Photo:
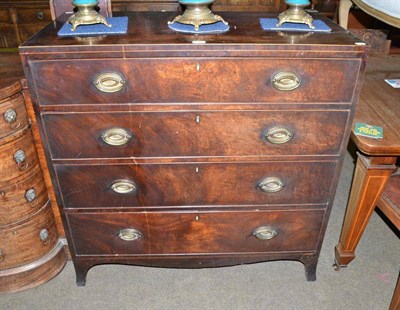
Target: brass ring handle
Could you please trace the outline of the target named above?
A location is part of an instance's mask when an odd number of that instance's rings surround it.
[[[5,258],[3,257],[5,256],[0,248],[0,262],[3,262]]]
[[[36,192],[34,188],[29,188],[25,193],[25,198],[31,207],[36,207],[38,204],[38,199],[36,199],[37,197]]]
[[[262,226],[255,229],[252,234],[258,239],[261,240],[268,240],[274,238],[277,234],[277,230],[271,227],[267,226]]]
[[[25,152],[22,150],[17,150],[14,154],[14,159],[17,164],[18,167],[20,171],[26,170],[28,166],[28,162],[26,160]]]
[[[286,143],[292,139],[294,135],[290,130],[284,127],[280,126],[275,126],[277,127],[270,128],[264,135],[265,140],[266,140],[271,143],[276,144],[282,144]]]
[[[292,72],[279,72],[272,77],[272,83],[273,87],[281,91],[288,91],[293,90],[300,86],[301,82],[301,81],[300,77],[296,74]]]
[[[128,194],[133,192],[137,189],[136,185],[133,181],[120,179],[122,180],[117,180],[112,183],[111,188],[113,191],[119,194]]]
[[[115,127],[114,128],[110,128],[104,131],[101,136],[102,140],[107,144],[113,146],[119,146],[124,145],[128,143],[132,137],[132,134],[127,130],[123,128]]]
[[[120,91],[124,86],[126,82],[122,75],[118,73],[112,72],[109,72],[101,74],[95,78],[94,84],[96,88],[103,92],[110,93],[114,93]]]
[[[47,229],[42,229],[39,234],[39,237],[43,244],[44,245],[48,245],[50,242],[50,237],[49,233]]]
[[[258,185],[258,186],[263,192],[268,193],[273,193],[281,191],[284,187],[285,185],[283,181],[279,178],[275,177],[265,177]]]
[[[143,234],[139,231],[135,229],[131,228],[124,228],[126,229],[121,229],[118,233],[118,237],[123,240],[126,241],[134,241],[139,239],[143,237]]]
[[[17,114],[15,110],[13,109],[9,109],[3,114],[5,121],[10,125],[8,126],[12,129],[16,129],[20,127],[21,126],[21,122],[17,119]]]

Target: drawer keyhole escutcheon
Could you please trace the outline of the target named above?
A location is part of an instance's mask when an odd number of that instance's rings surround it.
[[[4,256],[5,256],[0,248],[0,262],[3,262],[4,260]]]
[[[22,150],[17,150],[14,154],[14,159],[17,164],[19,170],[22,171],[27,169],[28,167],[28,163],[26,160],[26,156],[24,151]]]
[[[16,129],[20,127],[21,123],[17,118],[17,112],[13,109],[8,109],[4,114],[4,118],[7,123],[8,123],[10,128],[12,129]]]
[[[128,143],[132,137],[132,134],[127,130],[123,128],[115,127],[114,128],[110,128],[104,131],[101,136],[103,141],[107,144],[113,146],[120,146],[124,145]]]
[[[117,180],[112,183],[111,188],[113,191],[119,194],[128,194],[136,191],[137,188],[136,185],[133,181],[128,180],[124,180],[120,179],[122,180]]]
[[[139,231],[133,228],[124,228],[126,229],[121,229],[118,233],[118,237],[123,240],[126,241],[134,241],[139,239],[143,237],[143,234]]]
[[[103,92],[110,93],[114,93],[120,91],[124,86],[126,82],[123,76],[118,73],[112,72],[109,72],[101,74],[95,79],[94,84],[96,88]]]
[[[268,193],[273,193],[281,191],[284,187],[285,186],[283,181],[279,178],[275,177],[265,177],[258,185],[258,186],[263,192]]]
[[[263,226],[256,228],[253,232],[253,234],[257,239],[262,240],[268,240],[274,238],[277,234],[276,228],[275,230],[274,228],[267,226]]]
[[[288,129],[284,127],[280,126],[276,126],[269,129],[264,135],[265,140],[266,140],[271,143],[276,144],[283,144],[288,142],[293,138],[294,134]]]
[[[25,193],[25,198],[29,204],[32,208],[37,206],[38,204],[38,200],[36,199],[37,197],[36,192],[34,188],[29,188]]]
[[[288,91],[293,90],[300,86],[301,82],[301,81],[300,77],[296,74],[292,72],[279,72],[272,77],[272,84],[275,89],[282,91]]]
[[[50,237],[49,233],[47,229],[42,229],[39,234],[39,237],[43,244],[44,245],[48,245],[50,242]]]

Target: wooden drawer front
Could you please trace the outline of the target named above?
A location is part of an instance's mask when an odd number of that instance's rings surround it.
[[[17,225],[0,226],[0,270],[6,269],[29,263],[35,261],[43,256],[53,248],[58,238],[50,203],[45,206],[29,219]]]
[[[234,59],[170,59],[91,60],[76,60],[33,62],[32,66],[40,104],[77,104],[162,102],[268,102],[348,102],[352,100],[353,92],[360,64],[359,60],[337,59]],[[301,81],[299,86],[295,89],[287,91],[278,90],[271,83],[279,72],[291,72],[296,74]],[[108,78],[100,80],[109,86],[114,83],[122,89],[112,93],[99,90],[94,83],[101,74],[117,73],[125,83],[120,86],[119,79]],[[291,80],[285,78],[284,82]]]
[[[23,97],[21,93],[7,100],[2,102],[0,100],[0,139],[11,134],[22,128],[26,127],[29,123]]]
[[[68,220],[76,255],[92,255],[167,254],[207,254],[230,253],[255,253],[285,251],[310,251],[315,250],[324,214],[324,210],[292,210],[290,211],[219,212],[199,213],[135,213],[131,212],[117,213],[77,213],[68,215]],[[264,232],[261,236],[268,236],[269,229],[271,239],[259,239],[253,234],[259,227],[265,227]],[[120,236],[121,232],[125,238],[130,236],[125,229],[136,229],[131,238],[139,237],[135,240],[123,240]]]
[[[39,164],[33,170],[31,174],[22,180],[16,183],[12,182],[7,184],[1,185],[0,183],[0,226],[10,224],[25,219],[40,209],[47,202],[48,197],[42,173]]]
[[[14,140],[12,135],[7,138],[8,143],[0,146],[0,184],[5,184],[14,178],[20,177],[21,176],[28,172],[38,164],[38,159],[31,130],[27,127],[25,130],[14,134],[17,138]]]
[[[136,113],[93,113],[71,114],[47,114],[43,115],[44,122],[53,159],[74,158],[150,157],[189,156],[235,156],[276,155],[338,155],[340,148],[341,142],[348,118],[348,111],[243,111],[241,112],[176,112],[162,113],[158,112]],[[102,138],[103,133],[115,127],[122,128],[132,137],[127,143],[121,146],[108,145]],[[282,144],[272,143],[266,140],[265,135],[269,130],[278,127],[283,127],[290,131],[293,136],[290,140]]]
[[[258,204],[327,203],[336,162],[330,162],[275,162],[253,163],[174,164],[115,165],[68,166],[64,165],[56,165],[56,170],[64,202],[64,208],[85,208],[147,206],[178,206],[215,204],[220,205]],[[263,192],[259,184],[268,177],[279,178],[284,184],[282,190],[275,192]],[[135,188],[129,193],[116,193],[111,186],[118,180],[125,180],[133,183]],[[270,179],[270,186],[277,184]]]
[[[42,23],[46,24],[52,20],[51,18],[51,14],[49,9],[44,7],[43,8],[39,7],[37,8],[17,8],[17,13],[18,23],[21,24],[34,24],[39,22]]]

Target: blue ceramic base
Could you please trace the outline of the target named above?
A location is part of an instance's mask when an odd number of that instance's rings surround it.
[[[229,30],[230,27],[222,22],[217,22],[212,24],[208,24],[199,26],[199,30],[195,30],[193,25],[189,25],[180,23],[178,22],[174,22],[173,24],[169,24],[168,27],[173,30],[176,31],[185,33],[200,34],[208,34],[223,33]]]
[[[260,18],[260,23],[263,30],[278,31],[298,31],[303,32],[305,31],[310,32],[308,31],[317,32],[331,32],[331,28],[330,27],[326,25],[326,23],[320,20],[315,20],[313,21],[314,29],[311,29],[308,25],[300,23],[284,23],[280,26],[279,27],[277,26],[278,20],[277,18]]]
[[[78,26],[75,31],[71,30],[72,26],[69,22],[65,23],[59,31],[58,34],[60,36],[87,36],[100,35],[119,34],[123,34],[127,33],[128,17],[113,17],[106,19],[109,24],[111,24],[111,27],[107,27],[107,26],[103,24],[83,25]]]

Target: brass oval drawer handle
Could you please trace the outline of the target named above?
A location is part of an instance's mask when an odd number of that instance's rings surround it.
[[[273,193],[281,191],[284,187],[285,185],[283,181],[279,178],[275,177],[267,177],[261,181],[258,185],[258,186],[263,192],[268,193]]]
[[[3,262],[5,258],[4,256],[5,256],[0,248],[0,262]]]
[[[118,73],[112,72],[109,72],[101,74],[95,79],[94,84],[96,88],[103,92],[110,93],[112,93],[120,91],[124,86],[126,82],[122,75]]]
[[[49,233],[47,229],[42,229],[39,234],[39,237],[43,244],[44,245],[48,245],[50,242],[50,237]]]
[[[281,91],[288,91],[293,90],[300,86],[301,82],[301,80],[299,76],[292,72],[279,72],[272,77],[272,83],[273,87]]]
[[[143,237],[143,234],[139,231],[135,229],[131,228],[124,228],[126,229],[121,229],[118,233],[118,237],[123,240],[126,241],[134,241],[139,239]]]
[[[136,185],[133,181],[120,179],[122,180],[117,180],[112,183],[111,188],[113,191],[119,194],[128,194],[133,192],[137,189]]]
[[[277,230],[271,227],[267,226],[263,226],[256,228],[253,232],[253,234],[257,239],[262,240],[268,240],[274,238],[277,234]]]
[[[36,193],[36,190],[33,188],[29,188],[25,193],[25,198],[31,207],[36,207],[38,205],[38,201]]]
[[[14,159],[17,164],[20,171],[26,170],[28,167],[28,163],[26,160],[25,152],[22,150],[17,150],[14,154]]]
[[[269,142],[275,144],[282,144],[286,143],[292,139],[294,135],[290,130],[284,127],[278,126],[277,126],[270,129],[264,134],[264,138]]]
[[[21,122],[17,119],[17,114],[15,110],[13,109],[9,109],[3,114],[5,121],[10,125],[8,126],[12,129],[16,129],[20,127],[21,126]]]
[[[123,128],[116,127],[114,128],[110,128],[104,131],[101,136],[103,141],[107,144],[113,146],[119,146],[124,145],[128,143],[132,137],[132,134],[127,130]]]

